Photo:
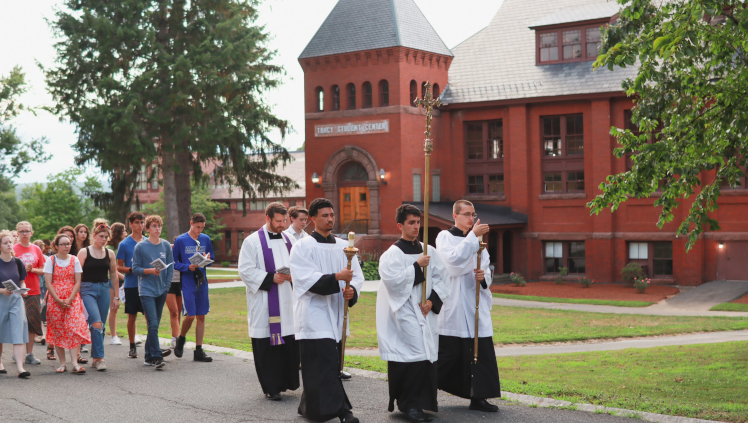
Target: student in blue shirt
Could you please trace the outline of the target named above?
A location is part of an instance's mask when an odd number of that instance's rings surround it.
[[[129,358],[137,358],[137,352],[136,345],[142,343],[136,332],[136,323],[137,313],[143,313],[143,310],[138,290],[138,278],[132,271],[132,260],[135,246],[144,239],[143,235],[144,215],[138,211],[134,211],[128,216],[128,220],[130,227],[131,235],[125,238],[119,245],[116,258],[118,267],[118,272],[125,275],[124,287],[125,295],[125,312],[128,316],[127,328],[130,345],[130,349],[128,354]]]
[[[206,269],[193,264],[188,260],[195,254],[201,254],[214,261],[215,257],[210,237],[202,233],[206,223],[206,217],[200,213],[194,213],[191,219],[189,231],[177,237],[174,243],[173,250],[175,269],[181,272],[182,284],[182,297],[185,317],[182,323],[180,335],[177,339],[174,352],[177,357],[182,357],[187,333],[190,329],[193,322],[197,317],[196,334],[196,349],[193,356],[194,361],[211,362],[212,358],[206,355],[202,348],[205,326],[205,317],[210,309]]]

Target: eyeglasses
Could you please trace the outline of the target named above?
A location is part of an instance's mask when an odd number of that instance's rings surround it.
[[[478,215],[476,213],[472,213],[467,212],[463,213],[460,213],[458,214],[467,218],[476,218]]]

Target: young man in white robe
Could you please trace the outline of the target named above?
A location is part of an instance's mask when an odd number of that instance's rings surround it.
[[[288,217],[290,221],[290,225],[284,232],[289,238],[294,245],[299,240],[305,237],[309,236],[304,229],[307,225],[308,217],[308,210],[302,207],[296,206],[288,208]]]
[[[295,390],[300,386],[298,369],[300,361],[298,346],[294,337],[295,331],[293,316],[294,295],[291,275],[276,271],[284,268],[288,270],[292,244],[288,236],[282,233],[288,210],[281,204],[273,202],[266,209],[266,224],[244,240],[239,257],[239,274],[246,286],[247,312],[248,325],[253,349],[255,367],[261,387],[267,399],[277,401],[282,399],[280,393],[289,390]]]
[[[352,407],[345,392],[341,378],[340,355],[345,301],[352,307],[356,302],[365,279],[358,261],[354,256],[351,271],[347,267],[347,258],[344,252],[347,242],[331,234],[335,219],[333,205],[328,199],[318,198],[309,205],[309,215],[316,228],[310,237],[303,238],[294,244],[290,258],[295,297],[294,314],[297,342],[299,346],[302,370],[303,391],[298,413],[313,421],[325,421],[338,417],[342,423],[358,423],[358,419],[351,412]],[[350,282],[351,287],[346,289],[346,281]]]
[[[417,422],[432,422],[432,417],[424,414],[423,409],[438,412],[437,395],[437,366],[439,338],[437,316],[441,310],[443,302],[450,294],[449,278],[443,261],[434,247],[428,247],[428,255],[423,255],[423,244],[417,240],[421,222],[421,211],[413,205],[405,204],[396,209],[396,222],[403,235],[380,257],[379,268],[381,279],[377,297],[377,331],[381,359],[388,361],[389,406],[388,411],[393,412],[395,400],[399,410],[404,413],[407,420]],[[422,305],[422,285],[426,283],[426,303]]]
[[[492,337],[493,333],[491,316],[492,296],[489,287],[492,276],[489,268],[490,258],[487,250],[483,250],[481,258],[481,269],[477,269],[477,254],[479,250],[479,237],[488,233],[488,225],[480,223],[479,219],[473,226],[476,216],[472,202],[459,200],[453,205],[453,217],[456,225],[439,233],[436,242],[437,248],[446,264],[451,280],[451,292],[438,317],[440,338],[438,366],[439,370],[439,388],[453,395],[471,400],[469,409],[490,412],[498,412],[498,407],[490,403],[485,399],[501,397],[500,383]],[[478,337],[479,337],[477,363],[473,365],[474,351],[476,283],[480,282],[479,320]]]

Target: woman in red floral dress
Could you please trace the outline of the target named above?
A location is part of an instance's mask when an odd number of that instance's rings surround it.
[[[47,308],[47,341],[55,347],[61,365],[55,372],[62,373],[67,370],[66,363],[65,350],[69,350],[71,362],[74,364],[71,373],[78,374],[85,374],[85,369],[76,362],[81,344],[87,344],[91,343],[89,332],[83,309],[83,304],[79,295],[82,269],[77,258],[69,253],[73,241],[66,235],[62,234],[56,236],[53,244],[57,251],[55,255],[49,257],[44,267],[45,279],[50,299]]]

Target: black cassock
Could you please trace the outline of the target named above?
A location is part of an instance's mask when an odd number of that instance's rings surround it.
[[[483,399],[501,397],[500,381],[492,337],[479,337],[478,350],[478,359],[477,364],[473,365],[473,357],[474,339],[440,335],[439,341],[438,378],[439,389],[456,396],[468,399],[472,398]]]
[[[423,409],[438,412],[437,389],[438,368],[436,363],[426,360],[417,362],[402,362],[388,361],[388,380],[390,401],[387,411],[394,412],[394,404],[396,400],[399,411],[405,412],[410,409]]]
[[[285,343],[281,345],[270,346],[270,338],[252,338],[252,344],[255,366],[257,375],[262,388],[265,394],[275,395],[288,390],[295,390],[299,388],[300,384],[298,367],[300,362],[298,345],[295,339],[294,335],[283,336]]]
[[[332,339],[305,339],[297,341],[301,355],[303,390],[302,397],[298,409],[298,413],[311,420],[321,422],[343,416],[352,409],[340,378],[340,352],[341,344],[336,342]]]

